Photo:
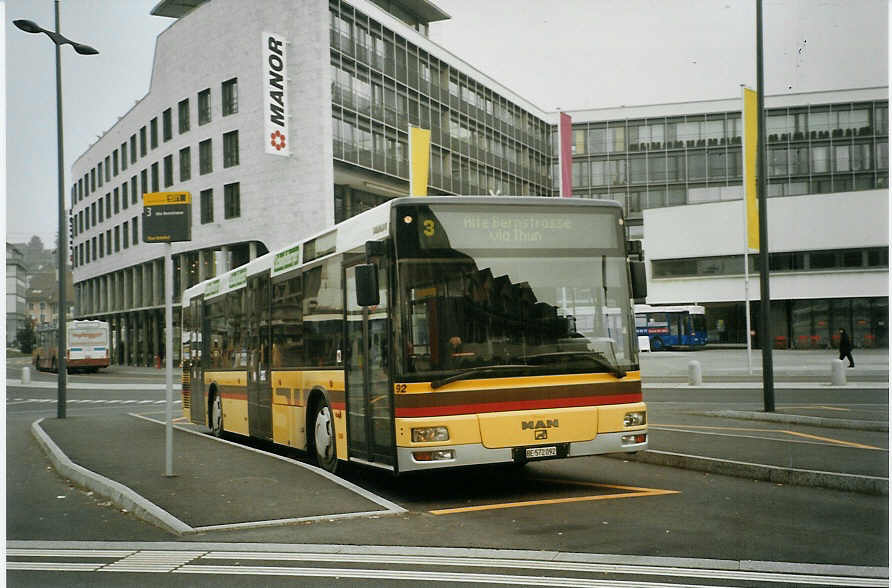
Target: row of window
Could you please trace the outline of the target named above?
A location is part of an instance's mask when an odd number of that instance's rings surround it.
[[[139,243],[138,216],[134,216],[130,221],[125,221],[120,225],[108,229],[75,245],[72,255],[72,262],[75,267],[80,266],[128,248],[131,244],[135,246]],[[237,218],[241,216],[240,185],[237,181],[223,186],[224,202],[223,214],[225,219]],[[200,191],[200,218],[202,224],[214,222],[214,203],[213,188]],[[79,217],[79,222],[83,217]]]
[[[76,236],[128,208],[128,203],[137,206],[140,194],[159,191],[161,187],[168,188],[174,186],[174,154],[167,154],[160,163],[155,161],[149,168],[141,170],[139,176],[135,175],[110,192],[76,212],[72,219],[72,235]],[[227,168],[239,165],[239,136],[237,130],[223,134],[223,167]],[[212,139],[208,138],[198,144],[199,162],[199,175],[205,175],[213,172],[213,152]],[[187,146],[180,149],[177,156],[179,167],[179,182],[189,181],[192,176],[192,163],[191,147]]]
[[[575,124],[572,131],[571,148],[574,155],[603,154],[618,152],[664,150],[709,147],[740,144],[742,133],[742,121],[740,112],[680,117],[662,117],[658,120],[636,121],[612,121],[604,123]],[[806,107],[803,112],[770,111],[766,116],[768,142],[832,139],[850,141],[854,138],[871,136],[875,134],[886,135],[888,123],[888,103],[848,104]],[[552,132],[552,152],[557,153],[557,131]]]
[[[139,241],[139,216],[134,216],[128,221],[107,230],[76,244],[71,256],[74,267],[81,266],[96,260],[128,248],[132,245],[136,246]]]
[[[142,127],[117,149],[100,161],[72,186],[72,204],[79,203],[128,168],[128,164],[136,164],[138,157],[145,157],[149,151],[159,146],[159,124],[158,117],[153,117],[147,126]],[[238,88],[237,77],[221,83],[221,112],[224,117],[238,112]],[[199,126],[209,123],[212,117],[211,98],[211,89],[207,88],[197,93],[197,120]],[[177,103],[178,133],[183,134],[190,130],[190,100],[186,98]],[[173,139],[173,108],[166,108],[161,115],[161,137],[164,143]]]
[[[872,248],[769,253],[769,267],[771,272],[790,272],[888,268],[888,248],[876,247]],[[730,255],[695,258],[652,260],[652,277],[657,278],[670,278],[715,275],[740,275],[744,273],[744,255]],[[757,272],[759,267],[759,255],[749,255],[749,272]]]
[[[345,3],[336,0],[330,3],[330,40],[332,49],[344,63],[351,62],[375,69],[410,89],[418,91],[458,111],[469,114],[511,137],[532,145],[538,144],[541,151],[545,150],[548,124],[508,100],[429,54]],[[355,69],[361,72],[362,66]]]
[[[736,148],[725,148],[671,153],[656,152],[645,155],[625,154],[618,157],[574,161],[572,165],[572,182],[574,189],[592,186],[620,186],[639,183],[656,183],[713,180],[726,178],[740,178],[742,174],[742,151]],[[791,148],[771,148],[767,158],[769,177],[869,171],[875,169],[888,171],[888,143],[883,140],[877,143],[861,143],[849,145],[816,145]],[[556,162],[552,167],[552,187],[556,190],[559,186],[559,170]]]
[[[365,116],[370,116],[372,126],[379,126],[379,121],[403,133],[409,124],[431,129],[431,144],[450,148],[490,164],[504,167],[519,166],[524,176],[528,176],[532,172],[540,183],[546,184],[548,154],[522,143],[465,114],[440,106],[434,101],[410,91],[408,95],[375,81],[360,80],[342,69],[332,65],[332,94],[334,103],[357,112],[360,116],[357,125],[368,127],[370,122],[363,123]],[[351,118],[345,115],[340,118]]]
[[[194,344],[195,359],[200,359],[205,369],[231,369],[244,370],[253,359],[246,354],[243,349],[257,339],[256,321],[266,312],[271,312],[271,348],[268,360],[273,369],[285,367],[317,367],[337,365],[338,350],[343,348],[341,342],[343,330],[340,259],[334,259],[305,271],[300,275],[271,284],[272,292],[269,283],[249,281],[246,287],[206,301],[204,318],[209,326],[208,339]],[[185,336],[197,336],[191,321],[191,309],[184,309]]]

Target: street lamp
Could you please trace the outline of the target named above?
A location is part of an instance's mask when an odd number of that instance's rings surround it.
[[[32,21],[23,19],[14,20],[13,24],[22,31],[29,33],[44,33],[54,42],[55,50],[56,100],[57,123],[58,189],[58,228],[57,251],[58,279],[58,328],[57,359],[58,381],[57,417],[61,419],[66,417],[67,356],[66,334],[67,308],[65,281],[67,234],[65,230],[64,169],[63,154],[62,103],[60,57],[60,45],[70,44],[78,54],[94,55],[99,53],[93,47],[72,41],[60,34],[59,0],[55,0],[55,32],[44,29]]]

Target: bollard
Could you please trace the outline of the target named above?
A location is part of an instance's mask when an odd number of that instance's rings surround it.
[[[22,384],[31,384],[31,376],[30,367],[26,366],[22,368],[21,381]]]
[[[831,385],[838,386],[843,386],[847,384],[846,377],[845,364],[843,360],[833,359],[831,362]]]
[[[692,386],[702,385],[702,374],[701,365],[699,361],[693,360],[688,363],[688,384]]]

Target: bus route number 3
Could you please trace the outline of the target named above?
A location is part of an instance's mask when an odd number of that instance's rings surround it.
[[[434,236],[435,232],[435,223],[432,219],[428,219],[423,221],[423,232],[426,237],[430,237]]]

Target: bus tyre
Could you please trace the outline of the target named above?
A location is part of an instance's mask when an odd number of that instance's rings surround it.
[[[332,473],[336,472],[338,463],[333,426],[332,414],[327,401],[323,396],[316,405],[313,417],[313,439],[314,457],[318,466]]]
[[[221,395],[218,393],[214,393],[211,404],[210,417],[210,427],[212,435],[216,437],[222,437],[223,433],[223,422],[222,399]]]
[[[651,345],[651,349],[654,351],[660,351],[664,349],[664,346],[662,341],[661,338],[657,337],[652,340]]]

